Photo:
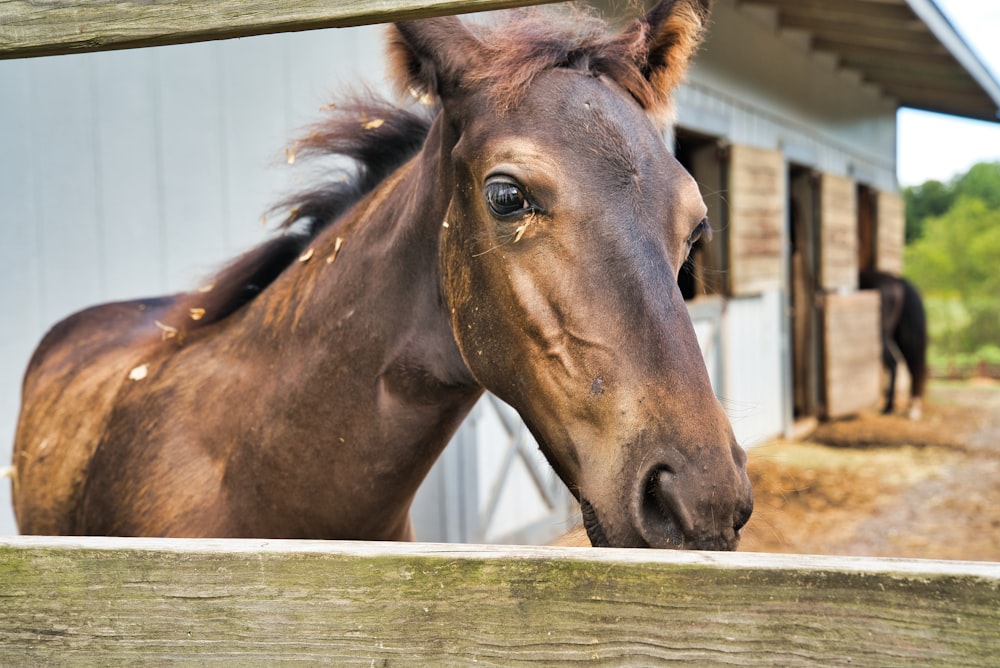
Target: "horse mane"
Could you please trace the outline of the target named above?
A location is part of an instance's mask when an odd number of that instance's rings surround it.
[[[654,106],[654,91],[636,63],[643,58],[646,46],[645,37],[629,33],[618,35],[611,33],[606,21],[585,5],[572,5],[568,10],[554,11],[550,8],[531,8],[514,10],[497,25],[480,27],[477,31],[487,55],[466,73],[469,80],[486,88],[488,95],[499,110],[507,110],[519,104],[536,76],[546,70],[560,68],[579,70],[595,76],[605,75],[618,83],[646,109]]]
[[[328,158],[315,184],[278,202],[268,213],[283,215],[277,235],[243,254],[225,266],[200,290],[180,295],[160,325],[165,338],[175,338],[180,345],[186,334],[224,319],[254,299],[300,256],[309,243],[421,148],[437,110],[426,105],[399,106],[370,92],[349,97],[345,103],[326,106],[326,118],[310,127],[287,151],[288,160]]]

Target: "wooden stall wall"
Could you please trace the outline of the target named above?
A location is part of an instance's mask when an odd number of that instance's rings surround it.
[[[728,205],[725,235],[728,248],[728,288],[724,327],[724,382],[720,393],[738,439],[746,448],[784,431],[786,394],[783,379],[787,362],[787,343],[782,324],[787,214],[787,165],[780,151],[733,143],[726,154],[726,196]]]
[[[902,197],[898,194],[879,190],[877,194],[876,209],[876,216],[875,265],[877,269],[899,275],[903,270],[903,250],[905,242],[905,227],[904,204]]]
[[[820,287],[825,290],[834,291],[845,289],[856,289],[858,282],[858,267],[857,208],[857,195],[855,183],[850,178],[824,172],[820,177]]]
[[[781,290],[783,283],[783,230],[786,218],[786,166],[782,152],[743,145],[732,145],[729,150],[729,266],[730,294],[737,297],[759,294],[769,290]]]
[[[873,405],[878,401],[880,390],[880,363],[881,355],[879,327],[880,309],[877,293],[857,292],[859,264],[860,234],[869,234],[874,224],[868,201],[870,190],[861,188],[849,177],[824,173],[820,175],[820,286],[826,293],[823,298],[823,414],[828,418],[846,416]]]
[[[878,293],[873,291],[860,291],[846,294],[827,294],[824,299],[824,337],[823,342],[824,362],[825,418],[835,418],[849,415],[870,407],[876,403],[880,394],[881,375],[880,302]]]

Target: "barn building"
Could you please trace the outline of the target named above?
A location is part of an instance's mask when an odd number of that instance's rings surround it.
[[[714,385],[745,446],[792,431],[800,421],[849,414],[879,401],[878,297],[857,289],[857,272],[865,266],[898,271],[902,263],[903,209],[896,178],[896,110],[904,106],[996,121],[1000,86],[930,0],[716,0],[711,32],[677,98],[677,125],[667,140],[702,187],[716,232],[713,242],[697,251],[682,282]],[[261,214],[303,177],[285,164],[284,148],[345,85],[367,80],[375,89],[385,88],[381,30],[378,26],[265,36],[149,49],[0,61],[0,212],[0,462],[9,462],[23,370],[37,341],[56,320],[92,303],[190,289],[219,263],[265,238]],[[454,541],[545,541],[569,527],[577,516],[571,500],[512,409],[487,396],[474,410],[423,486],[414,510],[419,539]],[[0,481],[0,534],[14,532],[8,480]]]

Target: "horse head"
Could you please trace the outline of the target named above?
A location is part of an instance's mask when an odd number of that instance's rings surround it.
[[[669,112],[669,96],[698,45],[707,16],[707,4],[691,0],[665,0],[619,33],[609,34],[603,23],[583,16],[567,24],[510,19],[489,28],[469,28],[455,17],[397,23],[390,48],[402,88],[440,100],[436,149],[446,213],[439,228],[442,299],[450,316],[452,333],[472,378],[518,410],[556,471],[581,502],[586,529],[594,545],[734,549],[753,506],[744,453],[711,386],[694,330],[677,284],[677,275],[695,240],[711,232],[697,184],[668,151],[656,122]]]

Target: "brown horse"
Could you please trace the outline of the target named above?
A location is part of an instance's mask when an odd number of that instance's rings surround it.
[[[576,13],[559,22],[548,12],[507,13],[494,27],[468,27],[454,17],[402,23],[392,27],[389,49],[399,87],[432,104],[423,114],[369,99],[339,106],[295,147],[298,153],[352,157],[357,169],[289,200],[285,233],[235,261],[202,290],[172,297],[97,306],[60,322],[43,340],[27,370],[15,449],[15,509],[22,532],[57,534],[412,539],[409,509],[420,482],[485,387],[518,410],[560,477],[580,500],[589,537],[595,545],[733,549],[753,507],[744,456],[712,388],[675,278],[693,242],[707,230],[706,210],[693,180],[667,151],[656,124],[700,39],[708,8],[695,0],[666,0],[616,34],[595,18]]]
[[[881,332],[883,364],[889,375],[883,414],[890,414],[894,412],[897,360],[893,346],[900,352],[910,374],[910,403],[907,415],[912,419],[920,419],[922,412],[922,401],[927,379],[927,352],[928,338],[926,316],[922,298],[916,288],[904,278],[883,272],[869,270],[859,272],[859,288],[869,290],[878,290],[881,300]]]

